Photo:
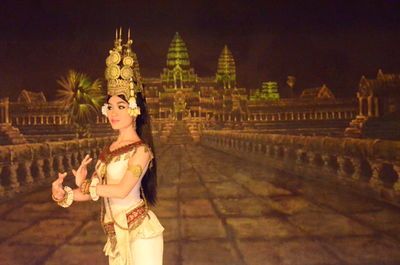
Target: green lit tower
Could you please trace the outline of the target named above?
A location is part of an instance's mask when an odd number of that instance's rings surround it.
[[[194,72],[193,68],[190,67],[190,63],[188,51],[186,45],[180,36],[178,32],[176,32],[170,45],[167,56],[167,64],[163,71],[161,75],[161,79],[165,88],[168,89],[176,89],[191,88],[196,80],[196,76]]]
[[[256,93],[252,96],[250,96],[250,100],[262,100],[275,101],[280,99],[280,96],[278,90],[278,86],[277,82],[274,82],[270,81],[268,82],[264,82],[262,83],[262,87],[261,89],[256,91]]]
[[[221,84],[224,89],[236,88],[236,71],[235,62],[232,54],[227,45],[225,45],[222,51],[218,60],[218,64],[216,77],[217,83]]]

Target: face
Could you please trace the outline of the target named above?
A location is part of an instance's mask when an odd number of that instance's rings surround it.
[[[123,129],[133,125],[134,119],[134,118],[129,115],[128,112],[129,104],[118,96],[117,97],[116,95],[111,97],[108,101],[107,116],[111,124],[112,128],[116,130],[119,129]]]

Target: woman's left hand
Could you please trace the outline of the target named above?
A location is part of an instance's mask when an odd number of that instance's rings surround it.
[[[72,170],[72,172],[75,177],[75,182],[78,187],[80,187],[83,182],[86,178],[87,174],[87,166],[92,160],[89,155],[86,155],[84,159],[82,161],[78,169],[76,170]]]

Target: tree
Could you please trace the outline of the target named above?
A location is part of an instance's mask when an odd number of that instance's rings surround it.
[[[75,127],[76,133],[78,138],[86,137],[90,137],[90,125],[96,121],[96,117],[101,113],[101,103],[103,102],[104,98],[102,91],[102,85],[100,79],[96,79],[93,81],[85,74],[70,70],[67,75],[60,78],[57,82],[61,87],[61,88],[57,90],[57,96],[59,100],[63,102],[64,110],[68,115],[69,122]]]

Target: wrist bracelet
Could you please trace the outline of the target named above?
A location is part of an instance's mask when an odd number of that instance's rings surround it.
[[[99,196],[97,194],[97,185],[99,184],[99,180],[96,176],[95,178],[93,178],[90,184],[89,191],[91,197],[93,201],[97,201],[99,198]]]
[[[64,197],[61,199],[57,199],[54,195],[53,193],[52,196],[52,200],[57,203],[63,200],[65,196],[64,194]]]
[[[84,194],[89,194],[89,187],[91,183],[91,180],[89,179],[85,179],[82,183],[80,187],[79,187],[81,192]]]
[[[70,206],[73,202],[74,195],[73,191],[70,187],[66,186],[64,188],[65,194],[63,199],[62,200],[58,200],[52,195],[53,200],[55,200],[58,205],[64,208],[66,208]]]

